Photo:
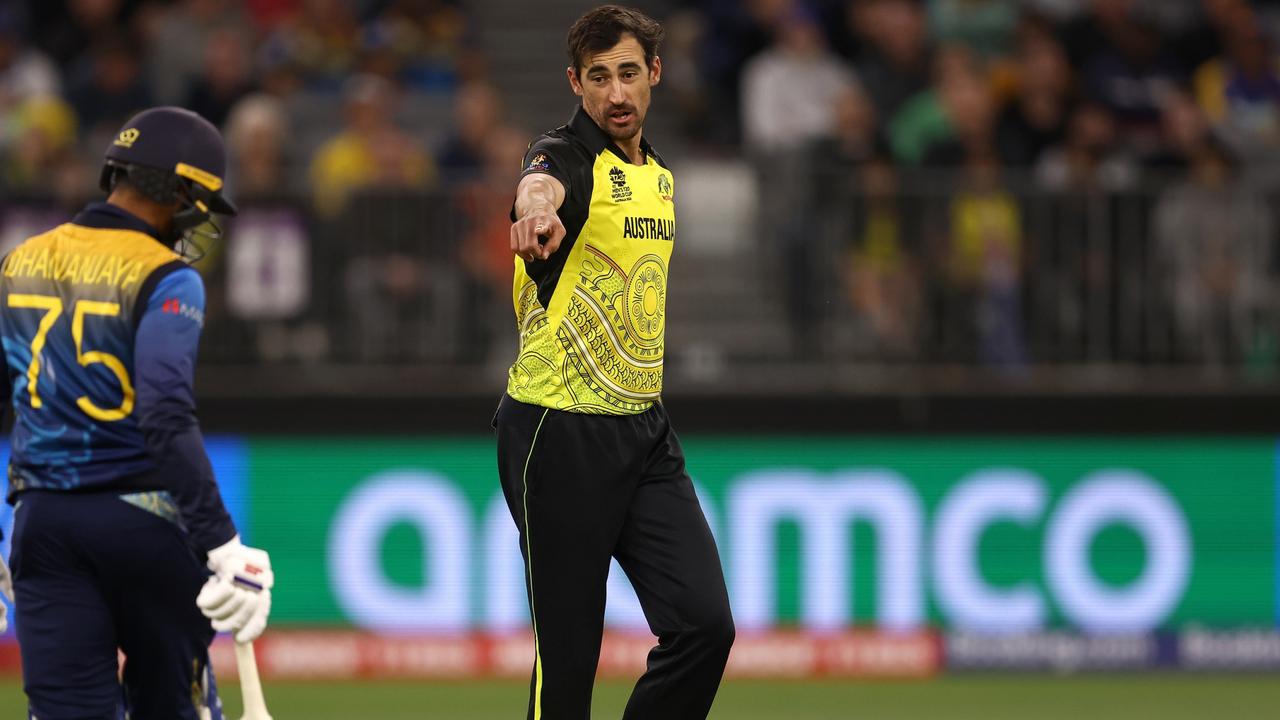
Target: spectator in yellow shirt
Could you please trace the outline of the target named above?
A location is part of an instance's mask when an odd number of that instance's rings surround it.
[[[317,149],[311,165],[310,178],[317,210],[323,216],[335,216],[342,210],[351,192],[363,188],[372,187],[429,189],[435,182],[436,171],[434,162],[421,145],[395,125],[392,119],[394,91],[388,80],[375,76],[363,75],[351,78],[344,87],[346,128]]]

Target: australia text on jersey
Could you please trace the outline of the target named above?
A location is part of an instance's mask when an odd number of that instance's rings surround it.
[[[659,218],[626,216],[624,220],[624,230],[623,237],[630,239],[648,239],[674,241],[675,231],[675,220]]]

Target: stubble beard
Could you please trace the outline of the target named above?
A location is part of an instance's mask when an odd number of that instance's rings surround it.
[[[597,126],[601,128],[610,139],[617,143],[630,140],[640,134],[644,123],[645,115],[641,114],[637,108],[632,107],[632,121],[624,128],[618,128],[611,122],[610,115],[612,108],[607,106],[601,112],[599,117],[592,117]]]
[[[609,127],[606,133],[616,142],[618,142],[630,140],[639,134],[642,128],[642,123],[636,122],[624,129],[620,129]]]

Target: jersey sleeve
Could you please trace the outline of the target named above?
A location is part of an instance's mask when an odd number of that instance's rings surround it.
[[[537,172],[557,179],[564,187],[564,205],[572,204],[573,194],[580,185],[580,175],[582,162],[568,141],[561,137],[543,135],[533,142],[525,153],[525,162],[520,173],[521,179]],[[512,200],[511,209],[511,222],[516,223],[516,203]]]
[[[550,136],[542,136],[531,145],[525,154],[522,167],[521,177],[532,174],[547,174],[561,182],[565,189],[567,196],[573,187],[572,176],[574,172],[574,154],[568,142],[561,138]]]
[[[206,551],[224,544],[237,533],[224,505],[205,448],[195,412],[194,389],[194,370],[203,320],[205,298],[202,280],[194,269],[183,268],[167,274],[155,287],[149,298],[138,298],[147,304],[139,321],[135,338],[136,410],[140,427],[157,466],[158,474],[180,508],[184,523],[195,544]]]

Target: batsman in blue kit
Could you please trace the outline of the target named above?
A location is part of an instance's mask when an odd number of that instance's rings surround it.
[[[209,235],[213,214],[235,215],[235,207],[221,194],[227,158],[219,132],[196,113],[164,106],[142,112],[128,122],[107,150],[100,183],[107,201],[90,204],[71,221],[21,243],[0,264],[0,324],[8,381],[3,387],[14,410],[7,498],[15,507],[10,569],[0,574],[0,584],[13,600],[30,716],[42,720],[128,717],[133,720],[214,719],[223,717],[207,656],[215,630],[235,632],[237,641],[250,641],[262,632],[268,618],[273,577],[266,552],[243,546],[221,499],[194,412],[193,375],[204,312],[203,280],[178,251]],[[117,648],[126,656],[121,673]]]

